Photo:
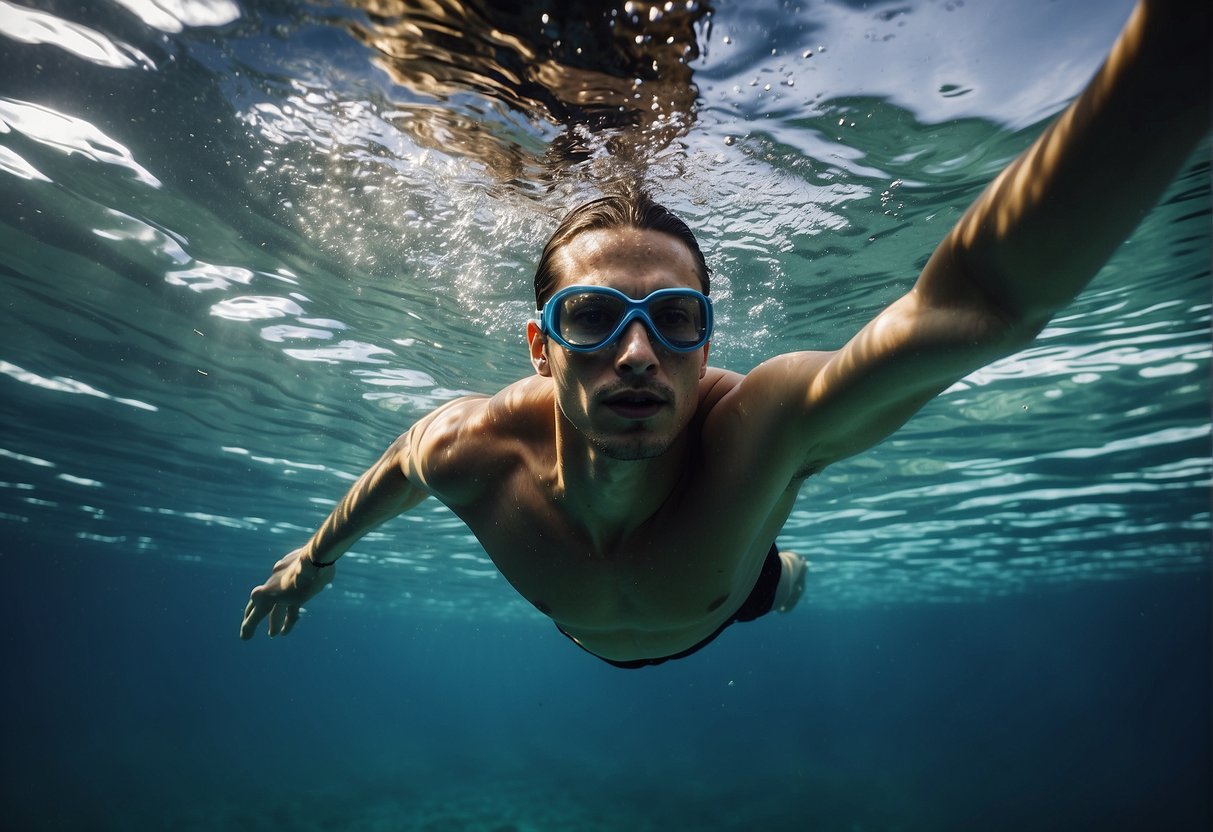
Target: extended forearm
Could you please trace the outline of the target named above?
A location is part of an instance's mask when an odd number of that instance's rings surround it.
[[[1038,326],[1082,289],[1160,196],[1207,129],[1209,121],[1209,17],[1207,0],[1148,0],[1137,7],[1102,68],[1080,96],[1027,151],[985,190],[945,242],[965,272],[1012,323]]]
[[[315,563],[328,563],[337,559],[365,534],[384,522],[418,504],[427,496],[425,491],[408,481],[402,469],[400,454],[402,448],[407,448],[407,434],[395,442],[376,463],[361,476],[305,546],[305,557]]]

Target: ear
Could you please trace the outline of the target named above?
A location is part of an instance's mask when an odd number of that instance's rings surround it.
[[[705,343],[702,349],[702,357],[699,378],[702,379],[705,377],[708,364],[708,357],[710,345],[710,341],[709,343]]]
[[[526,334],[529,345],[532,364],[538,374],[547,377],[551,377],[551,372],[546,355],[546,338],[540,331],[538,324],[534,321],[527,321]]]

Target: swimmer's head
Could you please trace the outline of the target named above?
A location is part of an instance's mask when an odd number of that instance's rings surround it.
[[[534,281],[537,309],[542,309],[544,303],[556,291],[560,277],[554,273],[553,260],[556,254],[576,236],[586,231],[621,228],[632,228],[666,233],[680,240],[689,250],[693,257],[704,295],[709,292],[709,269],[693,233],[685,223],[666,208],[653,201],[642,190],[629,188],[623,192],[603,197],[583,204],[567,214],[546,244],[538,264]]]

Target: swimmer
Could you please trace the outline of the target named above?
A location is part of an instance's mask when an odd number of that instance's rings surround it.
[[[459,515],[512,586],[578,646],[618,667],[643,667],[692,654],[734,623],[793,608],[804,589],[806,563],[774,543],[808,477],[885,439],[931,399],[974,369],[1024,347],[1087,283],[1162,193],[1205,133],[1209,122],[1209,10],[1207,0],[1141,0],[1096,77],[1054,123],[983,192],[936,249],[910,291],[881,312],[838,351],[779,354],[744,375],[708,366],[713,321],[708,270],[696,239],[684,222],[637,190],[580,205],[564,218],[542,252],[535,278],[537,317],[525,329],[534,374],[491,396],[470,396],[447,403],[410,427],[358,481],[309,541],[280,560],[248,601],[239,635],[248,640],[265,618],[271,637],[292,631],[303,605],[334,579],[336,561],[365,533],[432,496]]]

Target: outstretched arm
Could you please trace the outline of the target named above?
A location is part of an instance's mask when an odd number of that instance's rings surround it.
[[[301,605],[314,596],[333,579],[333,563],[359,539],[375,527],[421,502],[427,495],[426,491],[409,481],[406,474],[414,433],[410,430],[391,445],[376,464],[363,474],[304,546],[290,553],[276,563],[268,580],[252,591],[240,629],[240,637],[247,640],[252,637],[258,624],[269,615],[269,637],[287,634],[298,620]]]
[[[1099,71],[1082,93],[1043,134],[990,185],[959,222],[936,253],[939,264],[929,264],[915,290],[945,304],[956,294],[976,290],[1008,321],[1035,333],[1085,286],[1159,198],[1210,125],[1210,5],[1204,0],[1141,0]]]
[[[991,183],[937,248],[912,290],[881,313],[838,352],[783,355],[751,374],[756,385],[783,400],[802,396],[804,419],[794,430],[804,451],[803,474],[872,446],[902,424],[927,401],[969,372],[1030,342],[1053,315],[1082,289],[1160,196],[1210,126],[1209,6],[1207,0],[1141,0],[1097,75],[1036,142]]]
[[[375,527],[420,503],[425,497],[432,494],[450,505],[477,499],[481,486],[468,472],[469,459],[474,467],[489,433],[481,422],[487,398],[471,396],[452,401],[424,417],[391,445],[376,464],[366,470],[306,544],[277,561],[267,582],[253,589],[241,623],[240,637],[250,639],[261,620],[269,616],[269,636],[288,634],[298,619],[301,606],[333,579],[333,563],[357,541]]]

